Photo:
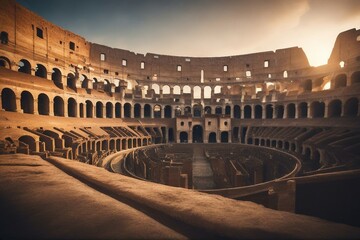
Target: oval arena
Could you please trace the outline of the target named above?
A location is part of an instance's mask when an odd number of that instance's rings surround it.
[[[12,0],[2,0],[0,12],[0,92],[1,96],[0,129],[0,238],[99,239],[136,238],[152,239],[295,238],[359,238],[360,164],[360,30],[352,29],[339,33],[327,64],[317,67],[311,67],[302,48],[294,47],[250,54],[219,57],[183,57],[150,53],[142,54],[89,42],[85,38],[51,23]]]

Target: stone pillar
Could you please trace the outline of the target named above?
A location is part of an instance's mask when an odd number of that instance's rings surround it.
[[[16,112],[21,113],[23,113],[23,110],[21,108],[21,98],[20,97],[16,97],[15,101],[16,103]]]
[[[228,143],[232,143],[232,136],[231,131],[232,130],[228,131]]]
[[[328,102],[324,102],[324,118],[328,118],[328,107],[329,103]]]
[[[255,119],[255,108],[254,104],[249,105],[251,106],[251,119]]]
[[[140,116],[140,118],[144,118],[144,107],[142,104],[140,110],[141,111]]]
[[[161,107],[161,117],[163,120],[164,116],[164,112],[165,112],[163,107]]]
[[[124,108],[124,104],[121,104],[120,111],[120,116],[123,120],[124,116],[124,111],[125,113]]]
[[[307,109],[308,114],[308,118],[313,118],[313,114],[311,110],[311,106],[312,105],[308,104],[308,111]]]
[[[264,106],[262,106],[262,119],[266,119],[266,105]]]
[[[34,99],[34,103],[33,107],[34,105],[34,110],[33,114],[35,115],[39,115],[38,108],[38,99]]]
[[[244,106],[240,106],[240,111],[241,115],[240,118],[243,119],[244,119]]]
[[[68,114],[68,105],[64,100],[64,106],[63,111],[64,109],[64,115],[63,113],[64,117],[69,117]]]
[[[281,211],[294,212],[295,212],[295,205],[296,193],[295,195],[296,189],[296,184],[295,180],[287,180],[289,181],[280,182],[276,183],[273,188],[271,188],[268,192],[268,194],[270,198],[270,202],[271,208],[276,209]]]
[[[295,119],[298,119],[299,117],[299,113],[298,110],[299,112],[298,106],[299,108],[298,104],[295,104]]]
[[[54,116],[54,104],[53,100],[49,100],[49,116]]]
[[[287,105],[284,105],[284,108],[283,119],[288,119],[288,117],[287,114],[288,116],[287,111]]]

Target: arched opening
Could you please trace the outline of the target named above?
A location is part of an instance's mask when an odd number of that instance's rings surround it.
[[[131,118],[131,104],[129,103],[125,103],[124,106],[124,117],[127,118]]]
[[[222,107],[220,106],[216,106],[215,110],[215,114],[218,115],[222,115]]]
[[[74,98],[69,98],[68,101],[68,116],[71,117],[77,117],[77,104]]]
[[[43,65],[39,64],[37,64],[36,67],[35,72],[35,76],[47,79],[47,70]]]
[[[80,118],[84,118],[84,105],[85,104],[81,103],[79,105],[79,116]]]
[[[244,118],[247,119],[251,119],[252,111],[252,109],[250,105],[245,105],[244,108]]]
[[[159,94],[160,92],[160,88],[158,84],[152,84],[152,86],[151,86],[154,91],[155,94]]]
[[[99,101],[97,102],[96,103],[96,118],[103,118],[103,103]]]
[[[266,119],[272,119],[273,117],[273,106],[271,104],[267,104],[266,107]]]
[[[161,112],[162,110],[160,105],[155,105],[153,109],[154,114],[154,118],[161,118]]]
[[[122,150],[126,150],[127,148],[127,143],[126,139],[122,139],[121,143],[122,147],[121,145]]]
[[[106,105],[106,118],[113,118],[113,104],[111,102],[107,102]]]
[[[151,116],[151,106],[149,104],[145,104],[144,107],[144,117],[146,118],[150,118]]]
[[[12,90],[8,88],[4,88],[1,93],[2,106],[2,110],[3,109],[6,111],[16,112],[17,109],[16,104],[16,98],[15,94]]]
[[[164,114],[165,118],[172,118],[172,107],[170,105],[166,105],[164,109]]]
[[[295,104],[293,103],[291,103],[287,105],[287,118],[295,118]]]
[[[94,110],[93,103],[89,100],[87,100],[86,103],[86,117],[89,118],[93,118],[93,108]]]
[[[195,86],[193,89],[193,98],[196,99],[201,99],[202,92],[200,87],[199,86]]]
[[[31,74],[31,64],[29,63],[30,62],[24,59],[22,59],[18,64],[18,72],[26,73],[27,74]]]
[[[232,142],[238,142],[240,141],[239,136],[239,127],[234,127],[232,132],[232,136],[233,140]]]
[[[190,94],[191,93],[191,89],[190,86],[186,85],[183,87],[183,93],[186,94]]]
[[[351,117],[356,117],[358,114],[359,103],[358,99],[353,97],[354,98],[350,98],[345,102],[344,109],[344,116]]]
[[[163,86],[162,91],[163,94],[170,94],[170,87],[168,85],[164,85],[166,86]]]
[[[0,56],[0,67],[5,67],[3,68],[11,69],[11,67],[10,60],[7,58],[3,56]]]
[[[334,88],[346,87],[347,78],[345,74],[340,74],[336,76],[334,80]]]
[[[181,113],[181,109],[178,105],[175,109],[175,116],[181,116],[182,112]]]
[[[196,117],[201,117],[202,115],[202,105],[198,104],[197,104],[193,106],[193,116]]]
[[[308,104],[305,102],[301,102],[298,106],[298,117],[301,118],[307,118],[308,114]]]
[[[39,94],[38,99],[38,111],[39,115],[49,115],[49,97],[47,95],[43,94]]]
[[[328,117],[341,117],[342,107],[342,102],[340,100],[336,99],[336,100],[331,101],[328,106]]]
[[[282,105],[277,105],[275,106],[276,118],[278,119],[282,119],[284,115],[284,106]]]
[[[235,105],[233,109],[234,118],[235,118],[239,119],[241,116],[241,110],[239,105]]]
[[[54,116],[64,116],[64,102],[62,98],[58,96],[57,95],[54,99],[53,110],[54,108]]]
[[[193,143],[202,143],[203,141],[203,129],[200,125],[196,125],[194,126],[193,127]]]
[[[67,87],[71,89],[76,90],[76,80],[75,76],[71,73],[70,72],[67,76]]]
[[[134,117],[137,118],[141,118],[141,105],[137,103],[134,105]]]
[[[30,136],[26,135],[22,136],[21,136],[18,140],[23,143],[27,144],[29,146],[30,154],[31,152],[35,152],[37,151],[36,146],[36,142],[34,138]]]
[[[180,132],[180,143],[187,143],[188,141],[188,133],[183,131],[184,132]]]
[[[223,131],[222,133],[221,131],[221,142],[224,143],[228,143],[228,132],[227,131]]]
[[[178,87],[177,85],[173,87],[173,94],[175,94],[179,95],[181,93],[181,89],[179,85]]]
[[[34,99],[31,93],[27,91],[23,91],[21,94],[21,108],[23,111],[23,113],[27,113],[32,114],[34,113]]]
[[[321,102],[316,101],[311,104],[311,109],[312,117],[315,118],[323,118],[324,116],[325,104],[322,102]]]
[[[262,106],[260,105],[256,105],[255,108],[255,119],[261,119],[262,117]]]
[[[62,81],[62,74],[60,70],[56,68],[53,68],[53,69],[52,73],[51,78],[55,85],[60,88],[63,88]]]
[[[191,107],[190,106],[186,106],[184,109],[184,115],[191,115]]]
[[[0,34],[0,38],[1,44],[8,44],[9,38],[8,37],[8,33],[4,31],[3,30]]]
[[[216,143],[217,141],[216,137],[216,133],[215,132],[211,132],[209,135],[208,142],[211,143]]]
[[[225,108],[225,115],[226,115],[230,116],[231,114],[231,108],[228,104]]]
[[[209,106],[205,106],[204,110],[204,114],[212,114],[212,108]]]
[[[120,103],[117,102],[115,105],[115,117],[117,118],[121,118],[121,108],[122,108]]]
[[[174,141],[174,132],[173,128],[169,128],[168,131],[168,139],[169,143],[175,142]]]
[[[359,84],[360,82],[360,71],[358,71],[354,72],[351,76],[351,84]]]
[[[204,98],[206,99],[210,99],[211,98],[211,94],[212,90],[210,86],[205,86],[204,89]]]

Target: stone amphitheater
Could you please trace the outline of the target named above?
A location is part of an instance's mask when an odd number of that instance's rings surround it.
[[[295,47],[251,54],[220,57],[182,57],[149,53],[142,54],[89,42],[81,36],[56,26],[12,0],[1,0],[0,17],[0,106],[0,239],[181,239],[318,238],[360,238],[360,104],[360,30],[352,29],[339,33],[327,64],[317,67],[310,66],[303,49]]]

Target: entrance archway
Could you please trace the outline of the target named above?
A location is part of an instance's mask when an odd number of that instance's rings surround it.
[[[186,132],[180,132],[180,143],[187,143],[188,141],[188,133]]]
[[[216,133],[215,132],[211,132],[209,135],[209,137],[208,142],[211,143],[216,143]]]
[[[193,128],[193,143],[202,143],[203,141],[203,128],[199,125],[195,125]]]

